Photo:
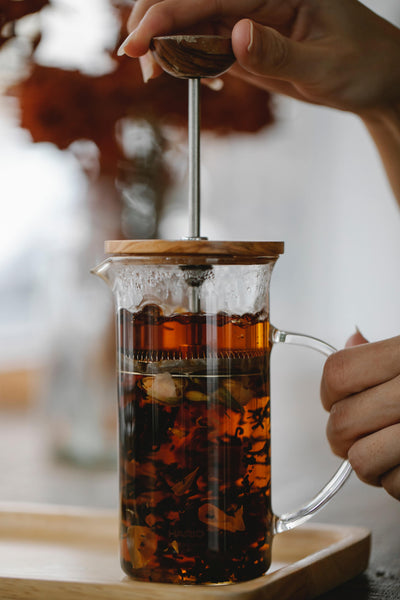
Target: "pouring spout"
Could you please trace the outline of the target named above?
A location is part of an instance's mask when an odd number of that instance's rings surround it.
[[[111,272],[112,259],[106,259],[98,265],[94,267],[90,270],[90,273],[95,275],[101,278],[111,289],[112,285]]]

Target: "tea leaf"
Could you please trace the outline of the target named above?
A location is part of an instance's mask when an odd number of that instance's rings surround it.
[[[141,526],[133,526],[128,528],[128,534],[127,543],[132,563],[133,568],[142,568],[148,565],[156,552],[158,540],[157,536],[150,528]]]
[[[245,525],[243,519],[243,505],[232,515],[227,514],[212,504],[206,503],[199,508],[198,515],[200,521],[207,524],[209,527],[232,532],[241,531],[245,531]]]
[[[252,390],[246,387],[239,382],[232,379],[226,379],[223,384],[225,389],[226,389],[240,406],[243,406],[249,403],[253,399],[253,394]]]
[[[207,395],[199,391],[193,390],[186,392],[186,398],[190,401],[194,402],[207,401]]]
[[[219,387],[217,394],[217,398],[219,402],[228,408],[240,413],[244,414],[244,408],[225,387]]]
[[[180,496],[184,495],[184,493],[190,489],[196,477],[199,468],[198,466],[195,470],[186,476],[184,478],[182,482],[179,482],[171,487],[171,488],[175,495]]]

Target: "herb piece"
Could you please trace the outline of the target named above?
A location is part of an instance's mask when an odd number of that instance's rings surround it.
[[[246,387],[239,382],[234,379],[226,379],[223,383],[225,388],[231,395],[240,406],[244,406],[250,402],[253,398],[253,394],[252,390]]]
[[[143,379],[143,386],[147,393],[149,399],[158,401],[164,404],[171,405],[177,405],[180,401],[180,394],[170,373],[160,373],[152,377],[147,377]]]
[[[265,429],[265,425],[264,421],[268,420],[269,414],[269,406],[268,402],[265,406],[261,406],[253,410],[249,410],[251,417],[252,429],[254,430],[260,427],[260,428]]]
[[[171,487],[171,488],[175,495],[180,496],[184,495],[188,491],[189,491],[192,485],[196,478],[197,473],[199,469],[198,466],[195,470],[184,477],[183,481],[179,482]]]
[[[217,392],[217,400],[227,408],[240,413],[244,414],[244,408],[235,398],[225,387],[220,387]]]
[[[150,528],[141,526],[133,526],[128,528],[128,535],[127,542],[132,564],[136,568],[142,568],[148,565],[156,552],[157,548],[158,537]]]
[[[232,515],[227,514],[212,504],[208,503],[200,506],[198,513],[198,517],[201,522],[206,523],[209,527],[232,532],[241,531],[245,531],[245,525],[243,519],[243,505]]]
[[[195,390],[191,390],[191,391],[186,392],[185,397],[190,401],[194,402],[207,401],[208,398],[207,395],[199,391]]]

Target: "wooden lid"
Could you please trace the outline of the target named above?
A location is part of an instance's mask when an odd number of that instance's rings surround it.
[[[284,242],[246,241],[220,241],[198,240],[156,240],[113,240],[105,242],[105,253],[113,255],[152,256],[206,255],[209,256],[234,256],[246,258],[266,257],[270,258],[277,257],[284,252]]]

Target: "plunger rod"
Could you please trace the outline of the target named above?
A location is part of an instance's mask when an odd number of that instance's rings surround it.
[[[158,36],[152,39],[150,46],[156,61],[168,73],[176,77],[188,79],[189,113],[188,125],[189,153],[189,239],[200,239],[200,116],[200,78],[215,77],[227,71],[235,61],[230,38],[225,36],[201,35],[175,35],[171,36]]]
[[[190,78],[188,81],[188,130],[189,154],[189,238],[200,238],[200,78]]]
[[[216,77],[228,70],[235,60],[230,38],[220,36],[186,35],[156,37],[152,39],[151,48],[154,56],[160,66],[168,73],[176,77],[188,79],[188,132],[189,154],[189,188],[188,192],[189,210],[189,239],[202,239],[200,233],[200,79],[206,77]],[[198,286],[191,286],[189,293],[189,306],[191,312],[200,312],[200,289],[201,281]]]

